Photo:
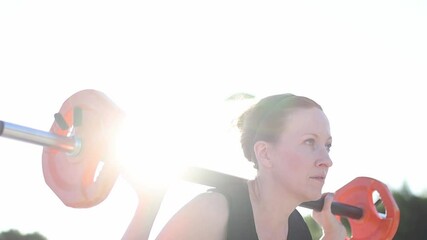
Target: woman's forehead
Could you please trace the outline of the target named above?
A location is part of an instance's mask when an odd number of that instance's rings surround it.
[[[323,111],[317,108],[300,108],[294,110],[284,121],[284,132],[300,132],[316,134],[325,134],[330,135],[330,129],[329,122],[326,116]]]

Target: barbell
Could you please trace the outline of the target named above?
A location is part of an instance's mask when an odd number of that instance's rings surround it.
[[[0,121],[0,136],[21,141],[43,146],[42,163],[45,182],[65,205],[74,208],[87,208],[95,206],[104,200],[108,196],[120,173],[115,154],[115,137],[124,118],[124,112],[102,92],[92,89],[84,89],[67,98],[58,112],[54,114],[54,122],[48,132],[19,125],[4,121]],[[357,240],[374,239],[383,240],[392,239],[396,232],[400,221],[400,211],[391,193],[385,184],[375,179],[367,177],[358,177],[335,192],[335,200],[332,204],[332,211],[339,219],[348,218],[352,233],[351,239]],[[184,180],[208,186],[218,187],[238,181],[248,181],[246,179],[198,167],[188,167],[180,177]],[[153,205],[150,214],[142,212],[135,215],[144,214],[150,215],[145,222],[150,229],[164,195],[164,191],[157,199],[157,203]],[[384,204],[385,214],[379,213],[371,197],[374,192],[378,192]],[[323,198],[316,201],[303,203],[299,206],[319,211],[323,208]]]

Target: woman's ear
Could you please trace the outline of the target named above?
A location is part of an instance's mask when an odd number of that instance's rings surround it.
[[[272,163],[269,154],[269,145],[267,142],[263,141],[257,141],[254,145],[254,150],[257,161],[259,166],[261,165],[267,168],[271,168],[272,167]]]

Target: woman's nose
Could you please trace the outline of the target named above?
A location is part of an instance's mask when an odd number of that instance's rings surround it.
[[[319,150],[319,154],[318,159],[316,165],[319,166],[331,167],[333,164],[333,163],[329,155],[329,152],[326,148],[324,149]]]

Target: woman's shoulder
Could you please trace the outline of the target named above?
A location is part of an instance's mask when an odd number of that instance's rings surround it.
[[[224,239],[228,218],[228,205],[226,197],[222,194],[217,192],[205,192],[196,196],[179,210],[170,220],[159,235],[158,239]]]
[[[203,212],[206,214],[220,214],[227,213],[228,211],[228,203],[227,199],[225,195],[219,192],[211,191],[207,191],[209,192],[200,193],[189,202],[187,204],[184,208],[188,208]]]

